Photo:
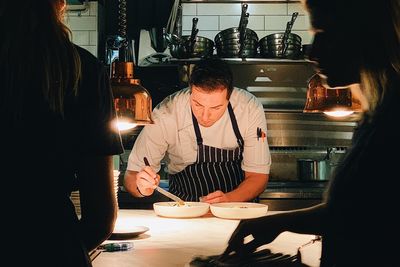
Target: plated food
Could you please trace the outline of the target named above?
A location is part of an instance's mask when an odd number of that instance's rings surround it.
[[[154,212],[159,216],[173,218],[188,218],[199,217],[205,215],[209,210],[209,204],[201,202],[187,202],[186,201],[184,205],[180,205],[176,202],[158,202],[153,204]]]
[[[268,210],[268,205],[258,203],[246,202],[227,202],[223,203],[210,204],[210,207],[212,214],[217,217],[227,219],[244,219],[260,217],[266,215]]]

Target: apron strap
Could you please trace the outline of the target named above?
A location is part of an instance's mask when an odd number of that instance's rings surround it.
[[[232,126],[240,148],[242,149],[244,145],[244,141],[240,133],[236,118],[234,114],[233,109],[230,102],[229,101],[228,108],[229,113],[231,120]]]
[[[199,127],[198,122],[196,118],[193,113],[193,111],[191,111],[193,124],[195,132],[197,143],[198,145],[202,145],[203,141]]]

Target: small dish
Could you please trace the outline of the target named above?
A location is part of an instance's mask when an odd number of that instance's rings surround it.
[[[126,227],[118,229],[117,226],[114,230],[109,239],[112,240],[122,240],[131,239],[136,237],[148,231],[149,229],[148,227],[144,226],[133,226],[126,228]]]
[[[210,207],[212,214],[217,217],[227,219],[244,219],[260,217],[266,215],[268,210],[268,205],[258,203],[248,202],[226,202],[220,203],[211,204]]]
[[[199,217],[205,215],[209,210],[209,204],[200,202],[185,202],[185,205],[179,206],[177,202],[158,202],[153,204],[154,212],[159,216],[173,218],[188,218]]]

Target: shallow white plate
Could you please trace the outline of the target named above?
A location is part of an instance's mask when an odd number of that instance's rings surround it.
[[[206,214],[209,210],[209,204],[200,202],[185,202],[185,206],[178,206],[177,202],[158,202],[153,204],[153,207],[156,214],[160,216],[174,218],[188,218],[199,217]]]
[[[217,217],[227,219],[244,219],[260,217],[266,215],[268,210],[268,205],[258,203],[246,202],[227,202],[223,203],[210,204],[210,207],[212,214]]]
[[[112,240],[122,240],[134,238],[148,231],[149,229],[148,227],[144,226],[132,226],[126,227],[128,226],[120,227],[116,226],[114,230],[109,239]]]

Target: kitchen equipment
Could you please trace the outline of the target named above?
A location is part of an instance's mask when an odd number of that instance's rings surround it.
[[[257,53],[258,39],[257,33],[247,27],[249,15],[247,12],[248,5],[243,3],[240,20],[238,27],[234,27],[226,29],[218,33],[214,38],[215,43],[218,56],[224,58],[244,58],[255,57]]]
[[[220,218],[229,219],[244,219],[260,217],[266,215],[268,210],[268,205],[258,203],[246,202],[226,202],[222,203],[216,203],[210,205],[210,209],[213,215]]]
[[[315,160],[307,158],[308,159],[298,159],[297,164],[298,162],[298,174],[299,180],[304,181],[321,181],[328,180],[331,173],[330,167],[330,163],[326,160]]]
[[[105,64],[109,66],[111,65],[111,63],[117,59],[118,59],[119,50],[123,41],[124,41],[123,37],[122,37],[118,35],[110,35],[112,36],[107,36],[106,40],[105,51]]]
[[[297,59],[301,54],[301,37],[298,35],[293,33],[289,33],[285,40],[285,33],[276,33],[265,36],[261,39],[259,43],[261,56],[271,58],[282,58]]]
[[[245,89],[254,95],[263,105],[267,124],[267,137],[272,164],[270,169],[269,180],[266,190],[260,196],[260,203],[267,204],[270,210],[286,210],[305,207],[321,203],[323,192],[335,168],[342,160],[347,150],[351,145],[351,141],[354,130],[357,125],[358,118],[355,114],[344,118],[332,118],[320,113],[303,113],[306,96],[308,81],[315,73],[313,64],[304,60],[276,59],[249,59],[240,62],[233,59],[225,59],[229,63],[234,77],[233,85]],[[299,159],[307,159],[318,162],[320,166],[319,180],[309,180],[301,179],[298,164]]]
[[[151,57],[152,54],[154,54],[154,50],[151,43],[152,43],[149,31],[145,29],[141,29],[140,32],[138,50],[138,65],[141,66],[146,59],[150,57]],[[157,62],[160,62],[159,59],[156,59]]]
[[[308,84],[307,96],[305,105],[304,112],[309,113],[319,113],[323,112],[328,115],[335,116],[346,116],[351,114],[355,112],[362,112],[360,99],[355,97],[352,93],[349,87],[344,88],[330,89],[325,87],[322,82],[320,75],[316,74],[309,79]]]
[[[166,36],[166,29],[164,28],[158,27],[154,27],[149,30],[149,34],[151,42],[151,46],[155,51],[159,53],[163,53],[166,49],[168,45],[168,42]]]
[[[142,59],[139,63],[140,66],[145,66],[153,64],[158,64],[166,62],[167,60],[171,58],[171,56],[165,53],[164,52],[168,46],[168,40],[166,32],[166,29],[162,27],[154,27],[149,30],[149,33],[151,47],[157,52],[149,55]]]
[[[178,218],[190,218],[199,217],[205,215],[209,210],[209,204],[201,202],[185,202],[185,206],[180,206],[175,202],[157,202],[152,205],[156,214],[163,217]]]
[[[192,20],[192,29],[190,35],[185,35],[180,37],[175,35],[167,35],[169,43],[170,54],[175,58],[179,59],[196,58],[202,58],[212,56],[214,49],[214,42],[206,37],[198,36],[199,29],[197,29],[198,18],[194,17]]]
[[[283,58],[296,59],[300,57],[301,53],[301,37],[296,34],[290,32],[296,19],[299,13],[295,12],[292,15],[291,20],[287,23],[286,27],[285,32],[270,34],[260,39],[259,45],[260,49],[260,54],[262,57],[273,58]]]
[[[194,58],[202,58],[209,57],[213,55],[214,46],[214,42],[206,37],[196,36],[194,40],[194,43],[191,48],[189,45],[191,42],[190,36],[182,36],[181,41],[177,42],[172,42],[169,48],[171,54],[173,58],[181,59]]]
[[[295,12],[292,14],[291,21],[287,22],[287,24],[283,38],[282,44],[283,46],[281,52],[281,56],[284,56],[287,49],[288,43],[289,34],[291,33],[291,30],[296,19],[298,15],[298,12]]]

